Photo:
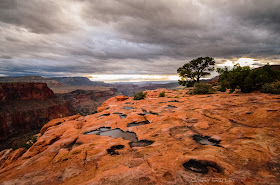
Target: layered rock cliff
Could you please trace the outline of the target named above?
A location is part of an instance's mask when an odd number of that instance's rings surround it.
[[[124,184],[128,185],[143,184],[228,184],[232,185],[243,184],[249,185],[262,184],[279,184],[280,180],[280,160],[279,156],[280,152],[280,125],[280,95],[273,95],[256,93],[248,94],[227,94],[223,93],[210,95],[187,95],[185,90],[175,91],[166,90],[166,96],[159,98],[159,93],[164,90],[148,91],[146,99],[137,101],[130,97],[120,96],[111,98],[102,104],[98,109],[99,113],[83,117],[78,115],[70,117],[56,119],[52,120],[41,129],[42,137],[29,149],[7,150],[0,152],[0,184],[75,184],[91,185],[98,184]]]
[[[46,84],[42,83],[0,83],[0,148],[11,147],[15,147],[22,141],[15,141],[12,139],[16,137],[18,138],[39,129],[46,123],[50,120],[55,118],[68,116],[74,113],[70,106],[69,102],[60,100],[56,97],[52,91],[48,88]]]
[[[43,83],[0,83],[0,103],[7,102],[7,101],[24,100],[44,100],[55,97],[54,93],[47,86],[47,84]]]
[[[69,101],[76,112],[84,116],[87,115],[92,114],[96,112],[98,107],[106,100],[116,95],[117,94],[117,90],[113,88],[100,88],[100,90],[86,90],[78,89],[71,92],[65,93],[57,93],[56,95],[61,99]]]

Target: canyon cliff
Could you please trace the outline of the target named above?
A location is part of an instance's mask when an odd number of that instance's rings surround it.
[[[103,88],[88,90],[79,89],[66,93],[56,93],[57,97],[59,97],[59,98],[70,102],[72,107],[75,109],[75,112],[80,114],[84,116],[96,113],[97,109],[103,102],[117,94],[117,90],[115,88],[111,88],[101,87]]]
[[[280,95],[275,95],[258,93],[244,94],[232,94],[222,93],[207,95],[188,95],[185,90],[174,91],[163,89],[148,91],[145,99],[137,101],[125,96],[116,96],[104,102],[98,109],[98,113],[86,116],[79,115],[51,120],[41,130],[42,136],[28,150],[22,149],[13,150],[9,149],[0,152],[0,184],[8,185],[13,184],[44,184],[81,184],[85,185],[110,184],[142,185],[147,184],[227,184],[231,185],[244,184],[248,185],[261,184],[279,184],[280,180],[279,168],[280,140],[280,115],[279,111],[280,103]],[[159,93],[165,90],[165,97],[159,97]]]
[[[55,95],[52,90],[49,89],[45,83],[0,83],[0,140],[1,148],[10,147],[16,147],[20,142],[21,137],[27,134],[32,133],[39,129],[46,123],[50,120],[55,118],[68,116],[74,113],[69,103],[69,102],[58,99]],[[19,138],[15,140],[13,138]]]

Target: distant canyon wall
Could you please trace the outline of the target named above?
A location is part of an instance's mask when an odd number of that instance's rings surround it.
[[[39,129],[46,123],[50,120],[55,118],[68,116],[75,114],[69,102],[67,101],[61,100],[56,97],[52,90],[49,89],[46,84],[42,83],[0,83],[0,148],[3,147],[7,140],[9,140],[14,137],[19,137]]]

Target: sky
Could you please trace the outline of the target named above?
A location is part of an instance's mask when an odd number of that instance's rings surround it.
[[[177,77],[176,70],[185,63],[194,58],[208,56],[215,58],[217,67],[231,66],[238,62],[242,65],[249,65],[254,68],[268,63],[273,64],[280,64],[280,0],[236,0],[232,1],[222,0],[75,0],[0,0],[0,76],[38,75],[47,77],[54,76],[85,76],[97,81],[120,81],[173,80]]]

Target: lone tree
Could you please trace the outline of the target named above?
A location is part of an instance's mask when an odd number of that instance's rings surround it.
[[[177,81],[180,85],[187,86],[194,84],[195,82],[199,83],[201,77],[205,76],[210,75],[210,71],[214,71],[214,68],[215,62],[214,58],[208,57],[199,57],[199,58],[191,60],[191,61],[185,64],[181,67],[177,69],[177,72],[181,78],[182,79]]]

